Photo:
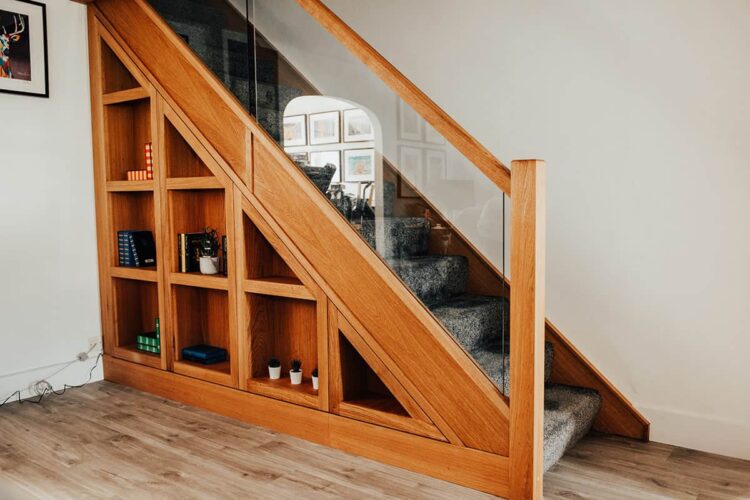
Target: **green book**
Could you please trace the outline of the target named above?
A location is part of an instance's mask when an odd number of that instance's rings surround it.
[[[137,346],[137,350],[156,354],[160,354],[160,348],[154,346],[143,344],[138,343]]]
[[[141,345],[147,345],[153,347],[160,347],[160,339],[156,336],[155,332],[148,332],[150,333],[145,333],[137,336],[137,343]]]

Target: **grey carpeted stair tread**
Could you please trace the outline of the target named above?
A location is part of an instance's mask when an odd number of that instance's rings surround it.
[[[450,298],[451,296],[465,292],[468,273],[468,260],[462,256],[443,256],[429,255],[395,259],[389,259],[388,263],[393,270],[420,299],[427,305],[440,303]]]
[[[563,455],[567,451],[589,432],[601,406],[601,397],[595,390],[556,384],[548,384],[545,390],[544,435],[544,469],[546,473]]]
[[[507,343],[505,349],[499,344],[484,347],[470,351],[470,354],[482,368],[489,377],[500,389],[504,394],[510,396],[510,349]],[[552,371],[552,367],[554,356],[554,349],[551,343],[545,342],[545,358],[544,369],[545,381],[549,381]]]
[[[508,326],[508,303],[505,298],[464,294],[453,297],[441,304],[431,308],[433,313],[462,346],[469,352],[479,349],[487,345],[500,343],[502,339],[502,331],[503,317],[506,321],[505,328],[506,336],[509,331]]]
[[[371,247],[376,248],[376,235],[378,226],[382,226],[384,238],[381,247],[376,249],[382,257],[388,259],[422,255],[426,255],[428,248],[430,226],[428,220],[422,217],[387,217],[376,220],[363,220],[359,231]],[[356,224],[360,222],[351,221]]]

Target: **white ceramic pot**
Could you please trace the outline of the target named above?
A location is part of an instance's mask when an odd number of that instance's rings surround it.
[[[312,377],[312,382],[313,388],[314,390],[318,390],[319,386],[319,378],[315,376]]]
[[[275,367],[268,366],[269,372],[269,378],[273,380],[275,380],[280,379],[281,375],[281,366]]]
[[[291,384],[294,385],[300,385],[302,382],[302,372],[301,370],[296,372],[290,370],[290,374]]]
[[[200,272],[205,275],[211,275],[218,274],[219,270],[219,257],[201,256],[199,260]]]

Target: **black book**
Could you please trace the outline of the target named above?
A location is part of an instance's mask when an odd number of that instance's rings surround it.
[[[200,269],[199,263],[200,253],[200,245],[203,234],[201,231],[197,233],[182,233],[178,234],[178,268],[179,272],[198,272]]]
[[[150,231],[131,231],[129,236],[131,249],[135,264],[136,267],[150,267],[156,265],[156,250],[153,235]]]

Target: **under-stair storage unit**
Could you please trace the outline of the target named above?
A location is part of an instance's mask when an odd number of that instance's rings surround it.
[[[509,260],[515,285],[512,290],[498,270],[440,216],[418,192],[390,182],[391,190],[382,194],[383,223],[376,227],[363,209],[358,231],[326,197],[325,187],[314,183],[290,159],[262,126],[225,87],[146,2],[139,0],[96,0],[89,4],[91,73],[95,152],[95,178],[106,379],[350,452],[502,496],[527,498],[541,495],[542,458],[551,463],[586,432],[597,414],[599,398],[595,391],[553,386],[547,400],[559,403],[555,413],[544,414],[544,229],[544,165],[534,159],[516,163],[512,173],[317,0],[286,1],[308,22],[319,22],[381,78],[416,115],[429,115],[431,126],[486,175],[510,200],[513,239]],[[551,381],[592,387],[604,395],[600,426],[632,436],[648,428],[617,391],[557,333]],[[156,246],[156,267],[119,266],[117,231],[152,231]],[[227,238],[218,274],[197,266],[182,234],[199,235],[208,228]],[[161,331],[159,354],[138,351],[138,335],[153,329],[158,317]],[[544,419],[569,431],[543,456]],[[507,315],[511,317],[507,364],[497,337]],[[151,174],[144,180],[129,180],[129,172],[142,169],[146,152],[152,152]],[[380,259],[371,246],[385,232],[392,242]],[[302,383],[293,385],[289,373],[293,360],[301,361]],[[280,361],[281,377],[271,380],[268,364],[273,357]],[[497,383],[496,364],[512,374],[509,384]],[[227,17],[239,14],[220,0],[202,7],[209,10],[224,6]],[[205,365],[195,353],[223,350]],[[158,4],[184,12],[182,3],[164,0]],[[243,18],[234,33],[243,37],[248,20]],[[582,414],[586,414],[572,430],[570,414]],[[479,350],[491,361],[481,371]],[[316,389],[311,378],[314,369],[319,374]],[[397,208],[386,207],[386,193]],[[283,2],[263,2],[273,9]]]

